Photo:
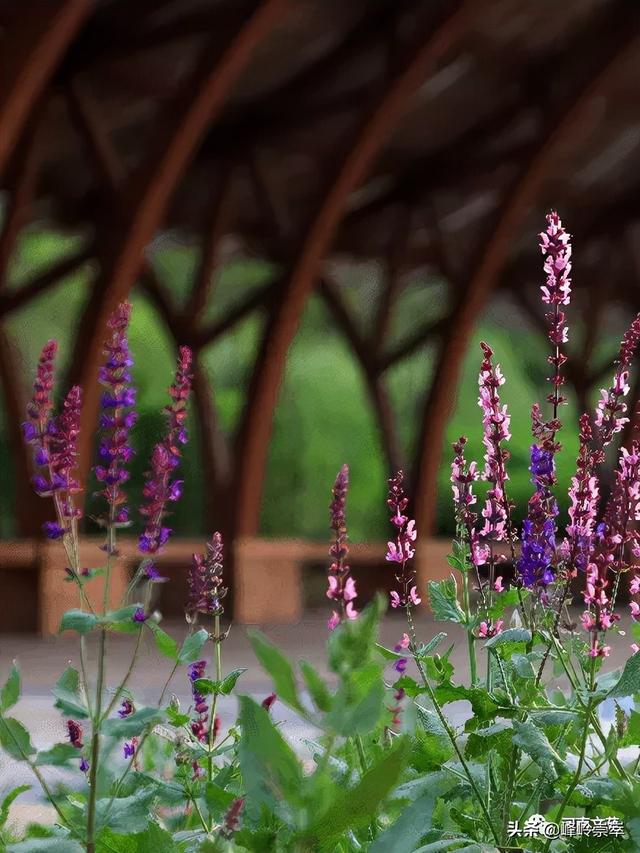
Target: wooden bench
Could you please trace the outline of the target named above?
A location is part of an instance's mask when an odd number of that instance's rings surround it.
[[[235,619],[244,624],[283,623],[297,622],[302,618],[304,607],[304,571],[309,564],[329,564],[328,545],[300,540],[269,540],[257,537],[237,540],[234,550]],[[65,581],[65,554],[58,542],[26,540],[0,542],[0,571],[32,571],[36,577],[36,628],[41,635],[57,634],[62,615],[67,610],[78,606],[78,593],[75,584]],[[420,545],[416,554],[416,570],[419,589],[424,600],[427,580],[444,578],[449,572],[445,556],[450,550],[449,540],[430,539]],[[134,539],[128,538],[119,541],[120,558],[112,571],[110,604],[113,608],[119,604],[133,570],[140,559]],[[392,568],[384,560],[386,545],[382,543],[351,543],[350,560],[354,566],[392,572]],[[186,572],[191,560],[191,553],[202,551],[202,540],[173,539],[155,559],[161,572],[164,565],[183,564]],[[104,564],[105,556],[100,549],[103,540],[97,537],[83,537],[80,544],[82,565],[97,566]],[[102,602],[103,579],[99,577],[92,581],[89,588],[92,601]]]

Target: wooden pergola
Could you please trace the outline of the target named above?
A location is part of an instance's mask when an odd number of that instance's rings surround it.
[[[76,332],[70,379],[84,386],[82,475],[90,468],[98,401],[95,377],[108,315],[135,285],[141,287],[158,309],[174,342],[191,345],[196,355],[194,389],[211,524],[226,530],[228,540],[256,535],[272,421],[288,353],[310,294],[320,293],[362,370],[390,468],[408,470],[420,529],[433,528],[436,482],[445,430],[470,332],[494,292],[503,290],[537,323],[532,301],[540,275],[531,240],[551,204],[563,211],[582,251],[578,269],[585,321],[569,380],[583,402],[600,376],[593,345],[607,304],[638,310],[638,254],[633,239],[640,212],[640,7],[632,0],[461,0],[135,0],[30,0],[0,3],[0,185],[6,199],[0,245],[0,323],[85,265],[91,270],[92,283]],[[237,433],[229,438],[217,423],[215,393],[202,366],[203,352],[254,312],[267,316]],[[435,362],[425,373],[424,406],[414,459],[404,459],[387,382],[389,372],[427,343],[435,347]],[[47,222],[83,236],[82,246],[16,290],[7,285],[9,263],[22,227]],[[188,299],[180,305],[160,280],[146,249],[158,234],[171,229],[200,246],[200,262]],[[206,320],[215,297],[215,272],[233,245],[233,253],[269,261],[278,272],[270,282],[239,296],[225,316]],[[408,276],[418,268],[437,273],[447,285],[442,314],[393,337],[392,314]],[[371,323],[364,329],[331,270],[336,259],[375,259],[384,272]],[[0,326],[0,375],[9,425],[20,424],[26,390],[6,335]],[[15,425],[16,507],[20,535],[35,535],[41,521],[28,487],[29,460]]]

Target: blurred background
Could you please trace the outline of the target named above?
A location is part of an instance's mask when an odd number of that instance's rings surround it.
[[[85,387],[81,473],[86,486],[85,533],[95,537],[91,474],[98,399],[95,382],[109,313],[125,297],[135,304],[130,335],[140,412],[130,490],[135,505],[150,452],[163,427],[162,409],[179,343],[193,347],[196,361],[184,494],[171,522],[177,537],[166,568],[178,582],[165,588],[163,609],[179,613],[184,573],[194,546],[217,528],[224,533],[235,614],[245,621],[296,619],[305,607],[323,605],[329,490],[343,461],[352,467],[348,517],[357,575],[366,591],[385,585],[386,477],[404,469],[422,541],[434,543],[423,577],[447,572],[437,543],[453,534],[449,484],[450,443],[463,433],[469,437],[469,456],[482,459],[480,412],[476,404],[481,340],[489,340],[508,380],[502,393],[512,412],[511,491],[520,518],[529,495],[530,405],[546,396],[547,344],[539,287],[544,280],[537,236],[549,208],[557,208],[574,241],[573,293],[559,480],[564,489],[575,465],[578,414],[593,403],[608,379],[622,333],[640,306],[638,245],[640,165],[640,9],[634,0],[428,0],[94,0],[0,2],[0,177],[2,228],[0,235],[0,630],[44,631],[53,593],[42,577],[50,558],[39,532],[49,509],[30,492],[31,461],[19,429],[40,348],[52,336],[61,342],[58,396],[74,381]]]

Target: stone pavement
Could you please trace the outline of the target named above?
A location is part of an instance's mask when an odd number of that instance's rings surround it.
[[[22,698],[12,713],[30,727],[34,744],[40,749],[66,738],[64,720],[53,705],[49,690],[67,665],[78,666],[77,640],[72,635],[53,638],[39,638],[29,635],[0,635],[0,677],[4,682],[14,658],[19,663],[23,683]],[[326,615],[309,613],[298,625],[263,626],[264,633],[294,660],[308,659],[324,674],[328,674],[325,661]],[[233,626],[223,648],[223,666],[225,673],[237,667],[248,667],[238,683],[237,690],[251,695],[260,702],[271,690],[270,681],[254,659],[244,626]],[[170,662],[157,653],[151,635],[146,635],[130,685],[133,693],[141,703],[152,704],[156,702],[171,668]],[[464,680],[468,671],[464,635],[458,626],[435,623],[428,615],[421,615],[416,623],[418,637],[425,641],[442,629],[449,635],[439,648],[442,653],[455,641],[451,659],[456,668],[456,680]],[[305,740],[314,736],[314,729],[277,701],[271,713],[282,723],[282,730],[301,755],[309,754]],[[107,682],[110,687],[117,685],[128,667],[133,642],[131,636],[113,635],[110,640]],[[42,803],[36,781],[32,790],[21,796],[12,808],[12,821],[21,825],[32,820],[51,819],[51,813]],[[28,768],[0,753],[0,792],[10,786],[34,782]],[[381,641],[388,647],[393,647],[405,629],[401,613],[387,615],[382,626]],[[630,640],[626,637],[614,637],[612,655],[607,661],[607,669],[622,665],[626,657]],[[185,705],[191,700],[189,685],[184,668],[174,677],[168,695],[174,692]],[[235,697],[223,697],[219,705],[223,728],[235,721]],[[449,718],[454,725],[462,724],[468,713],[468,703],[458,702],[447,706]],[[186,624],[178,623],[162,626],[179,639],[186,633]],[[64,772],[47,767],[46,776],[53,782],[64,779]],[[89,670],[95,655],[95,643],[89,642]],[[604,719],[611,718],[612,708],[604,708]],[[478,664],[483,671],[482,651]]]

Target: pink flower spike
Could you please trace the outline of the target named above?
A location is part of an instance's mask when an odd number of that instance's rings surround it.
[[[502,576],[498,576],[495,580],[493,588],[496,592],[500,593],[504,591],[503,580]]]
[[[418,594],[416,586],[412,586],[410,590],[409,595],[410,600],[413,604],[417,606],[421,603],[421,599]]]
[[[593,615],[587,611],[582,614],[581,619],[583,627],[585,631],[589,632],[595,628],[595,619]]]

